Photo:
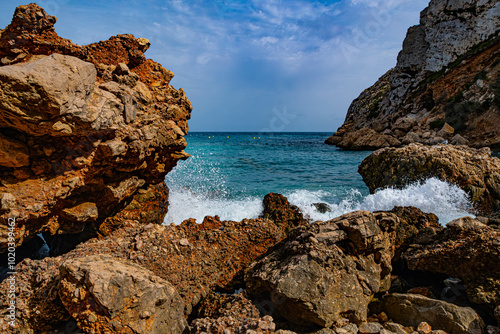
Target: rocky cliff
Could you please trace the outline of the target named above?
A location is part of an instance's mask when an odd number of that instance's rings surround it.
[[[85,239],[98,233],[106,235],[125,219],[133,219],[145,223],[161,223],[168,204],[168,190],[164,182],[165,175],[176,165],[177,161],[189,157],[183,150],[187,146],[184,136],[188,131],[188,121],[192,107],[182,89],[176,90],[169,83],[174,74],[143,55],[150,45],[148,40],[130,35],[119,35],[98,43],[81,46],[58,36],[53,28],[57,18],[49,15],[36,3],[16,8],[12,23],[0,32],[0,210],[1,220],[15,219],[15,240],[18,245],[42,232],[56,252],[59,244],[57,236],[69,234],[75,239]],[[3,222],[0,226],[1,252],[7,244],[8,228]]]
[[[382,147],[395,146],[417,142],[430,145],[447,141],[456,144],[466,144],[477,147],[488,146],[494,149],[500,149],[500,130],[497,125],[500,120],[500,45],[499,41],[500,19],[500,3],[493,0],[432,0],[427,8],[421,12],[420,24],[409,29],[395,67],[382,76],[374,85],[366,90],[350,105],[344,124],[325,142],[346,149],[377,149]]]

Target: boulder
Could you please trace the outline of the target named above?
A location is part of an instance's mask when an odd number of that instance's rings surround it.
[[[288,231],[300,225],[306,224],[307,220],[303,216],[298,207],[289,203],[286,197],[280,194],[273,193],[269,193],[264,197],[263,202],[264,207],[262,215],[261,214],[262,218],[269,219],[273,221],[278,225],[282,227],[287,231]]]
[[[15,240],[18,246],[41,232],[54,246],[52,250],[68,251],[77,243],[99,234],[105,235],[119,226],[124,219],[132,219],[147,223],[162,223],[168,201],[168,192],[164,183],[165,176],[179,161],[190,156],[182,150],[187,146],[184,136],[188,131],[188,121],[192,108],[182,89],[176,90],[168,84],[173,74],[159,64],[147,59],[143,54],[149,42],[130,35],[119,35],[98,43],[81,46],[58,36],[54,29],[56,18],[48,14],[35,3],[16,8],[12,22],[0,35],[0,177],[1,219],[16,218]],[[0,240],[7,238],[5,231],[0,229]],[[5,244],[1,243],[0,252],[5,251]]]
[[[477,149],[461,146],[442,145],[430,147],[419,144],[411,144],[400,148],[387,148],[376,151],[366,158],[360,165],[358,170],[371,193],[380,188],[391,187],[401,188],[411,183],[434,177],[458,186],[467,192],[475,206],[483,212],[489,214],[500,210],[500,159],[491,155],[489,148]]]
[[[420,295],[410,294],[394,294],[385,295],[382,301],[382,308],[389,317],[398,323],[416,328],[424,321],[434,329],[443,330],[449,333],[464,334],[482,334],[484,327],[483,321],[472,308],[462,307],[442,301],[428,298]]]
[[[500,254],[500,230],[482,225],[476,221],[471,227],[461,223],[469,219],[463,219],[449,224],[447,228],[436,234],[430,243],[416,247],[410,247],[402,253],[402,257],[405,261],[409,269],[442,274],[461,279],[466,287],[467,297],[471,302],[488,306],[492,314],[496,305],[500,304],[500,267],[498,263],[498,254]]]
[[[115,332],[135,334],[145,333],[183,333],[187,326],[187,322],[184,316],[184,303],[176,290],[170,283],[155,275],[150,271],[123,259],[119,260],[107,255],[99,254],[81,258],[77,258],[64,261],[60,266],[61,279],[59,287],[59,295],[63,304],[72,317],[77,321],[78,327],[86,332]]]
[[[284,230],[270,220],[256,219],[250,220],[246,219],[240,222],[221,221],[216,217],[206,217],[202,224],[198,224],[193,220],[188,220],[179,225],[163,226],[155,224],[146,225],[130,220],[104,238],[88,240],[66,254],[37,261],[26,259],[16,266],[16,287],[20,287],[17,296],[17,333],[41,332],[52,330],[57,324],[70,320],[73,315],[84,326],[93,326],[92,318],[83,318],[90,315],[78,315],[77,309],[81,303],[69,299],[72,291],[88,290],[92,294],[96,287],[90,287],[105,278],[98,273],[88,275],[89,279],[82,281],[75,278],[80,271],[71,269],[69,265],[75,261],[88,272],[92,272],[91,262],[84,260],[99,255],[111,257],[128,265],[141,267],[147,277],[153,275],[169,282],[178,292],[185,306],[183,314],[190,314],[195,306],[210,292],[214,290],[232,292],[243,286],[243,270],[258,257],[286,236]],[[0,332],[7,332],[10,326],[3,320],[8,311],[8,281],[2,281],[0,287]],[[102,275],[113,275],[112,267],[106,259]],[[67,281],[67,290],[61,290],[61,276]],[[127,270],[122,270],[119,276],[126,280]],[[141,323],[142,320],[134,318],[129,321]],[[125,314],[118,317],[124,322]]]
[[[248,291],[252,294],[269,300],[272,308],[289,321],[298,324],[328,327],[341,318],[346,317],[355,322],[363,322],[367,316],[367,307],[374,293],[387,289],[390,278],[392,250],[389,234],[383,231],[372,213],[361,211],[357,211],[326,222],[316,222],[309,225],[301,226],[291,231],[287,239],[277,245],[264,257],[251,264],[246,271],[245,280]]]

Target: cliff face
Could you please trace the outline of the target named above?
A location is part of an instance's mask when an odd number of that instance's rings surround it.
[[[0,32],[0,208],[1,220],[16,219],[15,236],[17,245],[41,232],[49,239],[62,234],[93,236],[98,232],[106,234],[128,218],[144,222],[162,222],[168,203],[168,190],[163,181],[165,176],[175,165],[178,160],[190,156],[182,151],[187,146],[184,136],[188,131],[188,121],[192,107],[182,89],[176,90],[168,84],[174,74],[143,55],[150,45],[148,40],[130,35],[119,35],[98,43],[82,46],[60,37],[54,31],[55,17],[49,15],[39,6],[32,4],[16,8],[12,23]],[[8,228],[3,222],[0,226],[0,237],[2,248],[7,244]]]
[[[427,8],[422,11],[419,25],[410,28],[404,41],[402,50],[399,54],[396,67],[380,78],[375,85],[367,89],[351,104],[344,123],[333,136],[327,139],[326,143],[349,149],[374,149],[417,142],[431,144],[447,141],[457,144],[467,144],[478,147],[487,146],[500,150],[500,129],[496,125],[500,118],[500,64],[499,55],[500,5],[497,1],[475,0],[432,0]]]

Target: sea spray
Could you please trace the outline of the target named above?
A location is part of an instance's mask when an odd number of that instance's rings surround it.
[[[435,178],[431,178],[422,183],[414,183],[402,189],[389,188],[377,191],[373,194],[363,197],[357,190],[353,189],[351,195],[342,200],[338,203],[328,203],[322,200],[325,196],[324,192],[309,193],[311,192],[298,191],[288,195],[288,198],[291,203],[297,205],[306,216],[313,220],[329,220],[349,212],[357,210],[375,211],[382,210],[390,210],[396,206],[413,206],[420,209],[425,212],[436,214],[439,218],[440,222],[444,224],[454,219],[469,215],[472,216],[474,211],[466,193],[458,187],[447,183]],[[319,213],[312,203],[326,203],[331,208],[331,212]]]
[[[329,220],[351,211],[360,210],[374,211],[381,210],[390,210],[395,206],[414,206],[425,212],[431,212],[437,215],[442,224],[463,216],[473,216],[473,210],[465,192],[456,186],[444,182],[435,178],[431,178],[422,183],[413,184],[401,189],[390,188],[381,190],[364,197],[357,189],[352,189],[348,196],[335,202],[325,200],[336,195],[323,190],[319,191],[298,190],[290,193],[284,193],[291,203],[298,206],[305,216],[313,220]],[[262,212],[262,198],[256,197],[249,197],[237,199],[229,199],[193,193],[189,188],[171,190],[169,211],[165,219],[165,223],[179,223],[188,218],[195,218],[200,223],[206,215],[218,215],[221,219],[238,221],[244,218],[257,218]],[[321,213],[315,208],[314,203],[325,203],[331,208],[330,212]]]
[[[244,218],[256,218],[262,213],[262,199],[267,193],[274,192],[287,196],[290,202],[296,205],[312,220],[327,220],[355,210],[390,210],[395,206],[415,206],[426,212],[432,212],[438,215],[442,223],[473,213],[465,193],[457,187],[435,179],[430,179],[420,184],[414,184],[402,189],[386,189],[370,194],[357,170],[358,166],[371,152],[337,150],[323,143],[328,134],[314,133],[281,133],[267,136],[263,135],[260,140],[253,140],[258,134],[246,133],[191,133],[187,136],[188,144],[187,152],[193,156],[185,161],[181,161],[165,178],[170,191],[169,200],[169,211],[164,222],[179,224],[185,219],[194,218],[200,223],[206,215],[219,215],[221,219],[238,221]],[[320,213],[314,208],[313,203],[327,203],[332,212]]]

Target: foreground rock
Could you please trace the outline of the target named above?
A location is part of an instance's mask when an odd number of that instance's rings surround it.
[[[241,292],[235,295],[211,294],[200,303],[201,304],[197,313],[197,317],[191,324],[191,334],[197,334],[206,333],[210,334],[223,333],[245,334],[250,332],[262,334],[273,333],[276,327],[272,317],[268,315],[261,317],[259,310],[248,298],[245,293]]]
[[[466,144],[476,147],[490,146],[495,149],[500,149],[500,131],[497,125],[500,120],[500,100],[499,71],[500,45],[498,36],[500,24],[500,4],[496,1],[458,1],[432,0],[427,8],[421,12],[419,25],[410,27],[398,57],[396,67],[385,74],[371,87],[365,90],[350,106],[344,124],[325,142],[346,149],[376,149],[391,146],[400,146],[415,142],[430,145],[447,142],[455,144]]]
[[[169,282],[177,290],[185,305],[184,314],[190,314],[194,306],[212,290],[232,292],[242,284],[243,270],[260,255],[285,237],[284,229],[268,220],[245,220],[241,222],[221,221],[216,218],[206,217],[202,224],[197,224],[193,221],[187,221],[180,225],[164,226],[150,224],[145,226],[136,222],[126,222],[122,227],[105,238],[89,240],[65,255],[40,261],[25,260],[16,267],[16,286],[20,288],[17,295],[18,325],[18,333],[26,333],[30,331],[40,332],[53,329],[53,325],[68,320],[81,309],[92,309],[98,319],[114,319],[105,309],[95,309],[90,298],[77,301],[70,299],[72,291],[89,291],[95,294],[96,288],[91,286],[105,281],[109,270],[109,276],[116,272],[110,265],[113,261],[127,260],[129,264],[121,268],[139,266],[144,268],[143,274],[147,277],[154,275]],[[0,307],[1,311],[0,332],[8,329],[7,322],[2,322],[7,312],[7,291],[8,281],[0,283]],[[76,317],[80,328],[92,328],[93,324],[91,314],[83,314]],[[138,303],[136,314],[144,317],[153,323],[153,318],[147,316],[151,311],[149,305]],[[105,306],[111,308],[120,304],[122,294],[110,293]],[[87,267],[87,258],[97,255],[105,255],[116,259],[107,261],[107,257],[100,263]],[[78,264],[90,279],[82,281],[78,270],[71,270],[71,263]],[[128,282],[127,271],[123,270],[120,279]],[[91,275],[93,266],[104,269]],[[120,316],[123,326],[127,327],[124,323],[126,314]],[[62,284],[65,288],[58,293]],[[142,281],[138,275],[136,281]],[[140,284],[136,289],[142,289]],[[61,302],[61,292],[64,297]],[[109,326],[113,326],[112,320]]]
[[[478,220],[468,219],[462,219],[449,223],[447,228],[436,234],[431,243],[408,248],[402,255],[409,269],[442,274],[461,279],[465,286],[468,299],[475,304],[487,306],[493,318],[495,306],[500,305],[500,268],[498,254],[500,254],[500,230],[481,224]]]
[[[268,294],[273,307],[291,323],[329,327],[344,316],[349,317],[352,322],[361,322],[367,319],[367,307],[374,293],[388,289],[390,284],[392,250],[389,235],[380,228],[374,215],[368,212],[358,211],[327,222],[318,222],[292,230],[290,236],[283,242],[275,246],[271,252],[263,258],[253,263],[247,270],[245,279],[248,291],[255,295]]]
[[[176,290],[171,284],[155,275],[150,271],[124,261],[119,261],[110,256],[104,255],[94,255],[88,257],[69,260],[62,263],[60,267],[61,275],[59,294],[63,304],[72,317],[77,320],[80,329],[92,333],[117,332],[134,334],[145,333],[182,333],[187,327],[187,322],[184,316],[184,304]]]
[[[469,308],[461,307],[446,302],[428,298],[420,295],[410,294],[391,294],[384,296],[381,309],[392,319],[398,323],[416,328],[423,322],[427,323],[435,330],[443,330],[449,333],[458,334],[483,334],[484,324],[482,320],[473,309]]]
[[[130,35],[121,35],[87,46],[80,46],[58,36],[54,30],[55,19],[34,3],[16,8],[12,23],[0,32],[0,180],[0,214],[2,220],[16,218],[15,240],[18,245],[42,231],[55,250],[61,245],[61,253],[69,249],[57,241],[77,243],[99,233],[105,235],[118,226],[124,217],[145,223],[162,221],[168,204],[168,191],[164,183],[164,177],[176,164],[178,160],[189,157],[183,150],[192,106],[182,90],[175,90],[169,83],[172,73],[143,55],[150,43],[144,39],[137,39]],[[0,225],[0,252],[5,249],[7,234],[6,225]],[[59,238],[60,234],[71,234],[75,238]]]
[[[387,148],[376,151],[366,158],[360,165],[358,170],[372,194],[377,188],[394,187],[401,188],[411,183],[434,177],[458,186],[467,192],[475,206],[484,213],[490,214],[500,210],[500,159],[491,156],[491,152],[488,148],[476,149],[460,146],[442,145],[430,147],[419,144],[411,144],[401,148]]]

